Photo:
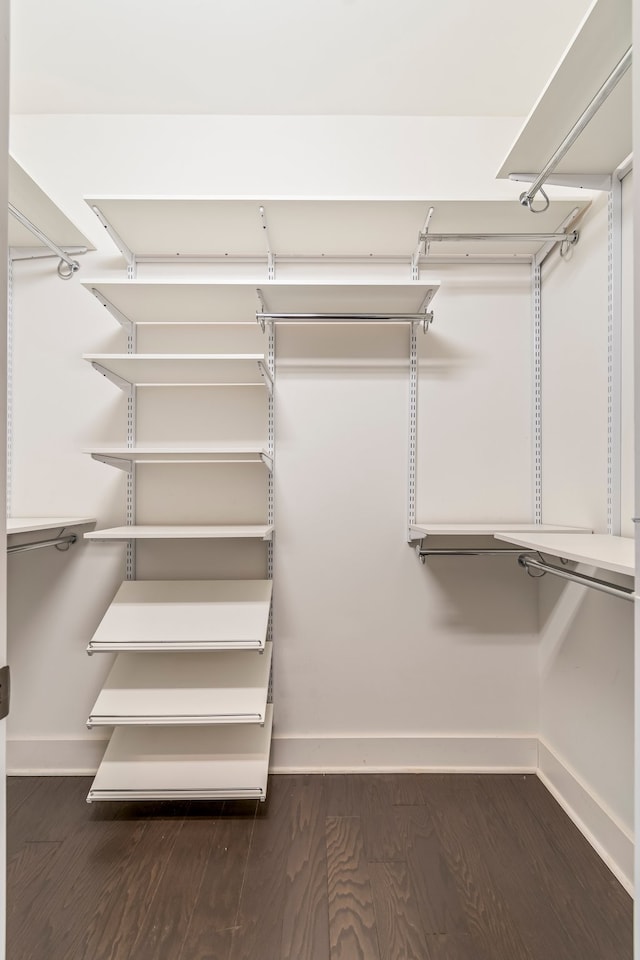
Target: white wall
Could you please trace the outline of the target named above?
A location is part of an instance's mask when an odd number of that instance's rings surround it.
[[[633,605],[573,584],[562,584],[547,575],[540,583],[540,765],[542,774],[628,886],[632,881],[633,785]],[[602,197],[588,214],[570,259],[564,262],[556,254],[543,270],[542,287],[543,345],[542,368],[543,423],[542,475],[543,521],[583,525],[607,533],[607,196]],[[630,491],[633,481],[632,371],[627,354],[632,334],[630,307],[632,296],[630,239],[631,182],[628,177],[624,195],[623,320],[623,533],[630,536]],[[584,570],[601,577],[602,571]]]

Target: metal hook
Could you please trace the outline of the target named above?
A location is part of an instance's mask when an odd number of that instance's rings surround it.
[[[425,313],[424,318],[422,322],[422,330],[425,335],[429,331],[429,326],[433,323],[434,315],[432,310],[431,312]]]
[[[80,265],[76,260],[69,262],[61,259],[58,264],[57,271],[59,277],[64,280],[70,279],[73,275],[76,272],[80,269]]]
[[[541,194],[545,201],[545,206],[534,210],[533,204],[536,194],[532,195],[526,192],[522,193],[519,198],[520,203],[528,209],[534,214],[546,212],[550,205],[550,201],[548,196],[541,186],[537,192]]]

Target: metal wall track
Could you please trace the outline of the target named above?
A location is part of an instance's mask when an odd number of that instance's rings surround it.
[[[532,373],[533,461],[533,513],[534,523],[538,524],[542,522],[542,325],[541,302],[541,265],[534,262],[532,269],[532,352],[533,366]]]
[[[621,363],[622,343],[621,263],[622,249],[622,185],[618,177],[614,175],[608,199],[608,307],[607,330],[607,533],[620,536],[621,528],[621,485],[622,379]]]
[[[13,359],[14,342],[13,303],[13,261],[9,254],[7,268],[7,438],[6,493],[6,516],[13,516],[13,503],[12,499],[13,487]]]

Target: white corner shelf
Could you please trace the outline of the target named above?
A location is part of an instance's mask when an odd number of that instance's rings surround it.
[[[87,652],[152,651],[189,651],[264,650],[267,633],[272,592],[272,580],[203,581],[123,581],[87,648]]]
[[[8,162],[8,198],[10,203],[58,246],[64,249],[70,247],[84,247],[90,250],[96,249],[89,241],[34,181],[11,155]],[[8,247],[13,248],[47,248],[25,227],[9,213],[8,218]]]
[[[272,470],[272,459],[264,448],[258,445],[244,444],[223,444],[204,447],[199,445],[179,446],[150,446],[126,447],[108,446],[86,450],[94,459],[123,470],[130,470],[133,464],[178,464],[201,463],[236,464],[263,464]]]
[[[379,281],[371,283],[334,282],[330,283],[305,282],[291,283],[258,279],[216,282],[206,279],[197,279],[181,282],[173,280],[143,279],[110,281],[103,280],[86,280],[83,285],[111,310],[121,323],[140,324],[175,324],[256,323],[256,314],[261,311],[260,292],[267,310],[274,313],[405,313],[414,314],[419,312],[431,301],[439,286],[438,282],[410,281]]]
[[[82,358],[89,362],[97,371],[106,376],[112,375],[128,385],[143,386],[225,385],[270,385],[271,379],[263,354],[86,354]]]
[[[595,0],[552,76],[528,117],[497,174],[497,178],[508,178],[511,174],[540,173],[629,48],[632,42],[631,17],[632,0]],[[610,175],[632,152],[631,130],[631,70],[628,70],[556,168],[555,174]]]
[[[272,721],[272,707],[268,704],[264,726],[249,724],[191,727],[117,727],[114,731],[87,798],[88,802],[107,800],[207,799],[252,798],[264,800],[266,796]]]
[[[266,541],[272,540],[274,527],[270,525],[255,524],[241,525],[168,525],[140,525],[122,526],[91,531],[84,534],[85,539],[99,541],[156,540],[231,539],[256,539]]]
[[[6,520],[6,529],[7,535],[27,533],[49,530],[65,530],[71,527],[88,525],[96,523],[96,518],[64,517],[8,517]]]
[[[172,726],[220,724],[265,724],[272,647],[269,641],[262,652],[231,651],[219,652],[213,657],[208,653],[189,652],[178,655],[174,653],[154,653],[127,652],[118,654],[87,721],[87,726],[151,725]]]
[[[579,563],[586,564],[617,573],[631,576],[635,574],[634,539],[601,534],[578,535],[551,534],[496,534],[497,539],[528,549]]]
[[[412,525],[410,529],[413,539],[420,539],[432,536],[438,536],[455,537],[459,536],[472,537],[493,537],[503,533],[517,532],[528,533],[541,533],[590,534],[591,529],[561,525],[537,524],[525,523],[461,523],[426,523]]]

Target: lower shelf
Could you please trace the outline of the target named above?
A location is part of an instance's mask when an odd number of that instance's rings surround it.
[[[126,800],[190,799],[231,799],[254,798],[264,800],[266,796],[272,721],[272,706],[268,705],[264,726],[182,727],[123,727],[115,729],[88,795],[86,802]]]
[[[272,648],[270,641],[263,652],[230,651],[210,653],[122,653],[118,655],[88,719],[87,726],[146,725],[193,725],[254,723],[265,723]]]
[[[85,539],[99,541],[121,541],[149,539],[167,540],[216,539],[255,539],[268,541],[272,539],[273,527],[269,525],[256,524],[252,525],[140,525],[124,526],[91,531],[84,535]]]

